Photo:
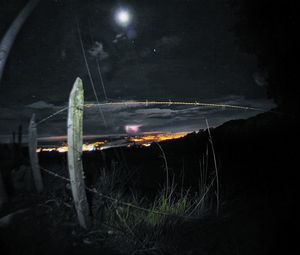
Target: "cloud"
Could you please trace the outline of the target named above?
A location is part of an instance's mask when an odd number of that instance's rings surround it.
[[[38,101],[34,103],[33,103],[27,106],[30,108],[37,109],[50,109],[48,108],[55,109],[56,107],[56,106],[52,104],[50,104],[44,101]]]
[[[156,48],[161,49],[165,48],[170,49],[172,49],[177,47],[181,44],[181,40],[178,36],[174,36],[174,35],[172,36],[164,36],[157,41],[156,42],[155,44]]]
[[[118,34],[117,34],[112,42],[115,44],[121,41],[127,40],[127,38],[125,34],[124,33],[120,33]]]
[[[158,131],[166,131],[170,132],[199,130],[201,128],[205,128],[205,118],[209,119],[211,126],[215,126],[220,125],[226,121],[238,118],[247,118],[256,115],[258,111],[232,109],[228,108],[204,107],[194,106],[190,107],[184,106],[176,106],[172,105],[168,106],[156,105],[148,105],[144,104],[131,106],[124,103],[123,107],[120,105],[107,105],[102,108],[104,114],[110,125],[106,130],[99,121],[99,113],[95,113],[95,109],[90,109],[85,112],[86,131],[92,130],[92,125],[96,125],[103,133],[107,130],[123,131],[124,125],[137,124],[141,125],[141,130],[145,132]],[[247,100],[243,97],[235,96],[222,97],[224,98],[215,99],[205,102],[212,103],[229,104],[261,108],[262,110],[266,110],[270,109],[274,106],[272,102],[267,100]]]
[[[155,132],[153,131],[166,132],[197,131],[202,128],[206,128],[205,119],[206,117],[209,121],[211,127],[217,126],[229,120],[241,118],[247,118],[255,115],[259,112],[248,110],[241,110],[226,108],[206,107],[192,106],[160,105],[136,104],[130,105],[133,101],[124,101],[117,104],[108,104],[101,106],[103,113],[108,124],[106,128],[103,124],[99,110],[97,106],[85,108],[84,113],[84,135],[96,135],[117,134],[124,133],[124,126],[136,124],[141,126],[141,132]],[[28,127],[28,122],[32,113],[36,113],[37,118],[37,122],[44,118],[65,107],[64,105],[58,106],[43,101],[39,101],[32,104],[19,108],[0,108],[0,119],[1,123],[0,132],[0,140],[2,135],[8,135],[12,132],[11,128],[21,124],[25,127]],[[66,135],[67,129],[67,110],[38,125],[38,131],[39,137],[50,136]],[[239,105],[251,107],[257,107],[266,111],[274,107],[273,101],[262,99],[250,100],[240,96],[226,96],[228,97],[216,98],[204,101],[208,103],[214,103]],[[24,130],[25,134],[28,131]]]
[[[93,57],[97,57],[101,60],[107,59],[109,56],[109,54],[105,51],[102,43],[97,41],[95,41],[93,46],[88,50],[88,53]]]
[[[153,108],[146,108],[144,109],[139,109],[135,111],[136,116],[137,115],[141,115],[149,117],[147,118],[158,117],[169,117],[175,114],[176,112],[176,111],[171,109]]]

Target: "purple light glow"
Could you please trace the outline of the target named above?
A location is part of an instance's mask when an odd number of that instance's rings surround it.
[[[133,134],[138,133],[140,130],[140,125],[126,125],[125,128],[126,133]]]

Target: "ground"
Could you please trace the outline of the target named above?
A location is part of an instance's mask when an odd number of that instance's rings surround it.
[[[295,239],[296,175],[294,168],[297,157],[296,153],[291,149],[293,144],[297,142],[293,135],[298,128],[296,122],[284,117],[279,117],[273,113],[266,113],[247,120],[232,121],[212,130],[212,134],[220,167],[221,197],[220,211],[218,217],[215,210],[199,219],[179,221],[168,228],[162,229],[159,241],[149,247],[130,250],[132,243],[128,243],[126,238],[120,238],[116,229],[99,224],[99,220],[94,214],[94,226],[88,230],[83,230],[78,226],[68,184],[64,181],[43,173],[46,188],[42,194],[37,194],[32,190],[15,193],[1,212],[0,223],[0,245],[7,250],[7,254],[51,254],[56,253],[95,254],[100,252],[104,254],[268,254],[291,252],[296,245]],[[195,167],[192,162],[196,161],[197,157],[202,147],[206,148],[207,134],[203,131],[179,140],[162,143],[171,170],[176,173],[177,160],[180,154],[186,161],[187,183],[191,184],[196,175],[193,171]],[[157,189],[157,185],[150,187],[161,174],[161,158],[157,153],[157,147],[151,147],[142,152],[138,150],[123,152],[129,166],[135,162],[143,162],[146,167],[138,172],[136,182],[128,183],[144,194],[150,194],[149,190]],[[4,217],[12,213],[16,213],[9,222]],[[99,157],[89,155],[88,162]],[[48,161],[55,165],[59,160],[55,163],[53,158]],[[45,158],[41,157],[41,164],[45,164]],[[60,167],[60,175],[66,170]],[[92,164],[85,166],[92,170]],[[106,157],[111,156],[107,152]]]

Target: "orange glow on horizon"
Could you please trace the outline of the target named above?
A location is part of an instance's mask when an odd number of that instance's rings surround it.
[[[151,145],[151,143],[155,142],[159,142],[174,139],[178,139],[183,137],[187,135],[189,133],[187,132],[180,132],[176,133],[165,133],[149,134],[147,133],[143,135],[139,136],[131,137],[127,138],[128,143],[133,143],[142,146],[147,147]],[[82,151],[93,151],[100,150],[103,145],[109,144],[109,142],[105,141],[96,141],[98,142],[91,143],[87,143],[83,144],[82,149]],[[37,152],[55,152],[64,153],[68,151],[68,146],[65,144],[61,145],[63,146],[55,147],[43,148],[41,147],[37,149]],[[127,147],[131,146],[132,145],[128,144]]]
[[[177,139],[185,136],[186,134],[187,136],[187,132],[181,132],[177,133],[171,133],[152,135],[147,135],[139,137],[130,137],[128,140],[128,141],[137,143],[148,144],[154,142],[167,141],[165,140]]]
[[[37,149],[37,152],[56,152],[63,153],[68,151],[68,147],[67,145],[63,145],[59,147],[40,148]],[[91,144],[83,144],[82,149],[82,151],[93,151],[99,149],[103,144],[104,146],[105,142],[99,141],[96,142]]]

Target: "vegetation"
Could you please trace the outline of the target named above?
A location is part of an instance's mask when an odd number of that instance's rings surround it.
[[[194,221],[203,218],[211,213],[213,209],[219,207],[212,204],[219,201],[215,198],[216,187],[215,183],[216,177],[209,174],[208,167],[208,154],[205,154],[199,162],[200,179],[197,192],[193,192],[189,189],[184,188],[183,185],[176,185],[174,179],[170,182],[167,178],[163,186],[157,193],[154,199],[150,199],[143,195],[136,192],[128,191],[126,185],[130,178],[125,172],[122,165],[112,162],[112,171],[102,168],[96,187],[103,194],[95,198],[93,212],[98,226],[102,229],[104,228],[111,236],[106,240],[111,246],[134,252],[141,249],[145,250],[156,250],[167,249],[162,241],[170,235],[171,231],[178,227],[186,221]],[[166,177],[169,177],[167,165],[167,160],[164,153],[162,153],[165,163]]]
[[[297,171],[287,171],[283,174],[282,169],[293,169],[298,160],[297,154],[285,148],[292,148],[295,143],[294,135],[300,128],[288,118],[279,117],[273,113],[266,113],[247,120],[238,120],[229,122],[211,131],[214,141],[222,186],[222,200],[221,217],[214,217],[216,206],[216,185],[214,163],[211,147],[207,151],[208,137],[207,132],[193,133],[179,140],[167,141],[160,144],[165,152],[170,179],[168,189],[166,185],[166,166],[164,162],[165,175],[160,164],[165,161],[158,157],[163,153],[155,145],[142,149],[127,148],[122,150],[105,151],[105,157],[101,157],[100,152],[86,152],[83,156],[89,189],[87,193],[92,214],[93,223],[91,229],[84,230],[78,226],[66,168],[66,154],[54,153],[40,153],[40,165],[52,170],[54,175],[44,172],[45,189],[42,194],[36,194],[32,187],[32,180],[27,182],[32,189],[27,190],[26,183],[28,168],[14,170],[15,174],[11,176],[15,193],[9,193],[9,199],[0,213],[0,248],[8,254],[18,254],[19,250],[26,254],[65,254],[69,253],[84,254],[189,254],[268,254],[279,251],[283,254],[293,250],[295,232],[288,227],[294,225],[294,220]],[[7,169],[13,169],[3,164],[9,160],[7,146],[0,146],[1,165]],[[98,174],[96,183],[90,181],[89,171]],[[120,156],[122,151],[128,163],[128,168]],[[158,182],[155,171],[160,177],[161,186],[155,185]],[[148,191],[149,186],[145,179],[149,181],[154,194]],[[2,171],[4,182],[10,177]],[[104,196],[96,195],[94,188]],[[24,162],[27,150],[23,150]],[[112,248],[121,252],[112,252]]]

